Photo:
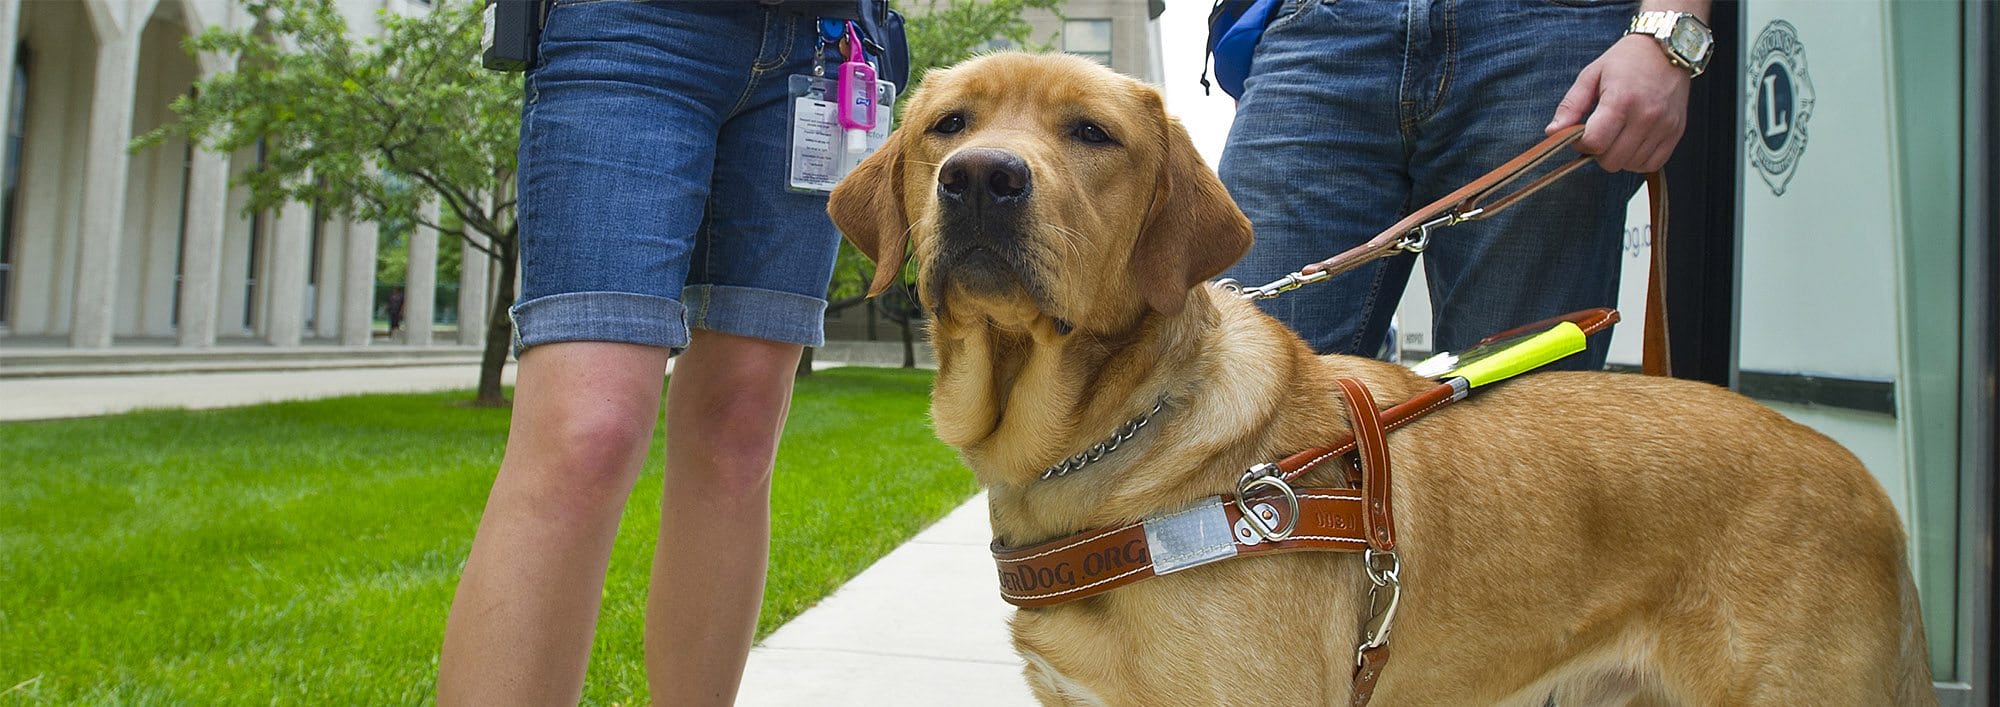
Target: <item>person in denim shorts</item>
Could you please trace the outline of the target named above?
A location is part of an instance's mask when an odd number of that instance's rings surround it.
[[[451,610],[440,661],[438,700],[446,704],[574,704],[579,700],[609,558],[623,508],[643,464],[660,411],[662,378],[673,351],[682,350],[666,395],[667,441],[663,509],[646,610],[645,654],[654,703],[727,705],[734,699],[760,606],[768,551],[770,478],[802,347],[821,345],[826,291],[839,242],[822,197],[785,189],[790,128],[788,78],[812,71],[819,15],[854,10],[853,2],[727,2],[557,0],[549,10],[536,64],[527,74],[518,171],[522,292],[512,311],[517,331],[518,381],[508,444]]]
[[[1582,169],[1491,219],[1455,225],[1433,238],[1423,255],[1434,310],[1433,349],[1459,351],[1488,335],[1572,310],[1616,305],[1625,209],[1645,173],[1663,166],[1684,129],[1691,72],[1670,62],[1653,37],[1624,33],[1636,11],[1678,10],[1706,20],[1707,0],[1545,0],[1286,0],[1256,49],[1219,169],[1221,180],[1255,226],[1256,244],[1225,276],[1258,285],[1358,245],[1403,217],[1501,165],[1555,131],[1583,122],[1587,130],[1577,149],[1598,156],[1602,169]],[[1415,257],[1386,258],[1260,304],[1298,331],[1317,352],[1374,356],[1381,347]],[[1601,369],[1610,338],[1594,337],[1586,355],[1567,358],[1557,367]]]

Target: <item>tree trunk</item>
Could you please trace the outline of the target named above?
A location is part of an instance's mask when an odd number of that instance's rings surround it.
[[[911,369],[916,367],[914,351],[914,338],[913,331],[916,317],[912,314],[905,317],[899,322],[902,334],[903,351],[904,355],[902,367],[906,369]]]
[[[509,401],[503,394],[502,376],[513,341],[513,325],[509,311],[516,294],[515,288],[518,254],[516,242],[504,242],[500,239],[492,239],[492,245],[499,257],[499,274],[488,316],[488,329],[483,353],[477,394],[475,405],[485,407],[498,407],[507,405]]]

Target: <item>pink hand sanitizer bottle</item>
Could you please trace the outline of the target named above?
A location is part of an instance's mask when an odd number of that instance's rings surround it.
[[[838,121],[845,131],[845,150],[852,153],[864,152],[867,146],[867,132],[875,126],[876,118],[877,81],[875,71],[865,59],[860,38],[852,23],[847,24],[850,59],[840,65],[836,84]]]

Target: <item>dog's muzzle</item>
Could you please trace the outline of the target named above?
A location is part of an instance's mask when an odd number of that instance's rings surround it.
[[[971,147],[949,156],[938,169],[936,196],[939,205],[941,249],[933,264],[939,275],[925,294],[931,301],[941,303],[948,282],[972,292],[995,294],[1018,290],[1037,291],[1029,256],[1029,206],[1033,191],[1032,173],[1026,160],[1011,151],[988,147]]]

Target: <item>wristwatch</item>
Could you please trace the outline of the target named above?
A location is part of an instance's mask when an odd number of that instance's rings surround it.
[[[1699,76],[1704,70],[1713,52],[1713,38],[1711,29],[1690,13],[1667,11],[1647,11],[1638,13],[1631,21],[1627,34],[1643,34],[1657,39],[1671,63],[1691,71],[1691,76]]]

